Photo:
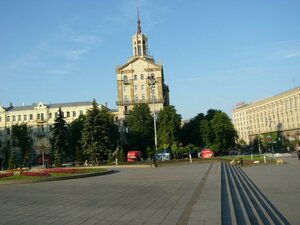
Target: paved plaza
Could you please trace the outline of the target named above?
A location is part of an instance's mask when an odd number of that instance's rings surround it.
[[[223,218],[221,189],[223,189],[221,168],[225,165],[220,163],[192,164],[154,168],[114,168],[119,171],[110,175],[71,180],[24,184],[12,185],[0,185],[0,224],[19,225],[63,224],[76,225],[90,225],[95,224],[112,225],[156,225],[160,224],[167,225],[176,224],[180,225],[187,224],[191,225],[202,224],[224,224]],[[266,166],[246,167],[242,168],[243,172],[249,177],[272,203],[288,222],[287,224],[299,224],[298,213],[298,205],[300,201],[300,186],[299,175],[300,163],[295,159],[290,159],[288,163],[281,166],[271,165]],[[232,219],[232,224],[238,224],[236,220]],[[229,216],[234,216],[230,209]]]

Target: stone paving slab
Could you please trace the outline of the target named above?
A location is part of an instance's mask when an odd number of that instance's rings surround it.
[[[300,224],[299,208],[300,200],[300,161],[295,158],[289,159],[284,159],[285,162],[284,165],[271,165],[252,167],[242,167],[243,170],[251,179],[257,186],[280,211],[288,220],[292,224]]]
[[[188,224],[189,225],[198,225],[202,224],[219,225],[221,224],[220,214],[221,216],[221,184],[220,163],[215,163],[212,168],[206,182],[203,190],[197,201],[193,207]]]
[[[165,225],[177,224],[181,216],[190,202],[192,197],[197,190],[210,166],[209,164],[195,164],[154,168],[119,168],[119,172],[107,176],[93,177],[72,180],[38,183],[11,185],[0,185],[0,224],[19,225],[38,225],[43,224],[55,225],[59,224],[86,225]],[[252,167],[242,167],[243,171],[254,181],[261,190],[287,218],[293,224],[300,224],[298,217],[298,210],[300,199],[300,181],[299,176],[300,162],[295,159],[286,159],[286,163],[281,166],[272,165]],[[204,186],[199,196],[193,204],[189,216],[188,225],[209,224],[221,224],[221,182],[220,163],[214,163],[210,170]]]
[[[19,225],[50,224],[133,224],[176,224],[179,217],[189,201],[207,168],[210,164],[194,164],[181,166],[153,168],[119,168],[120,172],[105,176],[85,178],[72,180],[49,182],[12,185],[2,185],[0,193],[0,212],[1,224]]]

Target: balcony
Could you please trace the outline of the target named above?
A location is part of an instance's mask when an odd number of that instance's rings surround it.
[[[130,100],[118,101],[115,103],[119,106],[122,106],[131,105],[144,103],[148,104],[152,104],[153,102],[153,100],[151,99],[145,99],[143,100]],[[156,104],[160,103],[164,103],[164,99],[162,98],[158,99],[155,99],[154,102]]]
[[[39,123],[46,123],[46,120],[42,118],[43,119],[36,119],[36,122]]]

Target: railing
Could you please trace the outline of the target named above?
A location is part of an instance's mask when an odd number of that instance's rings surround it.
[[[45,123],[47,121],[44,119],[37,119],[36,122],[39,123]]]
[[[130,105],[144,103],[148,104],[152,104],[153,102],[153,100],[151,99],[147,99],[149,100],[130,100],[118,101],[115,103],[119,106]],[[164,103],[164,100],[161,98],[157,99],[154,99],[154,103]]]

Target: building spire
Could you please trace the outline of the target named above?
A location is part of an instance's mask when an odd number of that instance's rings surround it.
[[[140,20],[139,13],[139,7],[137,10],[138,15],[138,19],[137,24],[138,22],[137,30],[137,34],[141,34],[142,33],[141,30]]]

